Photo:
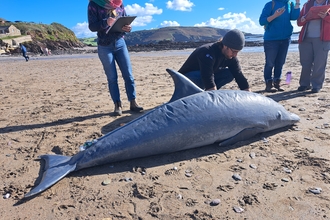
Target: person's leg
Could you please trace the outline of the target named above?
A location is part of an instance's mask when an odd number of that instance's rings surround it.
[[[115,62],[113,54],[114,47],[113,45],[105,46],[100,46],[99,44],[98,49],[98,55],[100,60],[102,64],[107,78],[110,95],[114,103],[121,102],[120,98],[120,94],[118,84],[118,79],[117,72],[115,64]]]
[[[283,66],[285,63],[289,46],[291,40],[290,39],[287,39],[279,41],[278,52],[275,62],[274,73],[274,80],[273,78],[274,83],[274,87],[279,91],[285,91],[280,86]]]
[[[195,71],[189,72],[185,74],[184,75],[188,78],[195,84],[202,89],[205,89],[201,76],[201,72],[198,70],[199,71]]]
[[[264,78],[265,82],[274,80],[273,79],[272,74],[273,69],[275,65],[276,58],[278,53],[278,48],[279,44],[278,41],[264,41],[264,47],[265,59],[264,74]]]
[[[320,38],[316,38],[312,40],[313,48],[315,52],[314,59],[314,64],[312,74],[310,79],[311,81],[312,89],[313,87],[312,92],[317,92],[322,88],[325,78],[325,73],[328,56],[329,49],[330,45],[330,42],[324,42],[319,39]]]
[[[124,39],[122,38],[118,40],[117,39],[115,47],[116,47],[114,54],[115,52],[115,59],[118,65],[125,83],[125,87],[128,100],[131,101],[135,99],[136,98],[136,94],[134,78],[133,76],[131,63],[128,50]]]
[[[278,42],[276,41],[264,41],[264,47],[265,59],[264,74],[264,78],[266,85],[266,89],[264,89],[268,92],[274,92],[277,90],[272,89],[273,85],[273,81],[272,72],[275,65],[275,62],[278,50]]]
[[[229,69],[225,68],[227,69],[222,69],[218,71],[214,74],[215,81],[217,88],[218,89],[219,89],[226,84],[231,82],[234,78],[232,74],[229,70]]]
[[[124,78],[126,92],[128,100],[130,101],[130,110],[132,111],[139,112],[143,110],[143,107],[141,107],[137,104],[136,99],[136,92],[134,78],[133,76],[131,63],[128,50],[126,44],[125,40],[122,38],[116,41],[116,45],[115,58],[118,65],[122,74],[123,80]]]
[[[28,59],[26,54],[27,53],[23,51],[22,53],[24,58],[26,59],[27,62],[28,60]]]
[[[278,50],[277,55],[275,60],[274,73],[274,81],[280,80],[281,78],[283,65],[285,64],[286,59],[289,46],[290,42],[290,39],[285,39],[287,40],[282,40],[278,42]]]
[[[312,39],[306,38],[303,42],[299,44],[298,49],[299,47],[299,53],[301,68],[302,66],[299,82],[299,86],[298,90],[303,91],[310,88],[311,76],[313,66],[314,54],[313,46],[311,40]]]

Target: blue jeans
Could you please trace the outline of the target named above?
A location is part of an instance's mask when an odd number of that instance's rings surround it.
[[[264,78],[265,82],[272,81],[276,81],[281,79],[283,65],[285,64],[287,54],[290,42],[291,42],[290,38],[288,39],[282,40],[278,40],[264,41],[265,62],[264,71]],[[274,67],[274,75],[272,78],[272,73]]]
[[[124,39],[120,38],[114,42],[109,45],[105,46],[98,45],[98,55],[100,60],[102,64],[107,78],[110,95],[114,103],[121,102],[119,89],[118,82],[118,76],[115,63],[117,63],[122,74],[124,80],[127,97],[129,101],[134,100],[136,97],[135,84],[128,50]]]
[[[229,69],[221,69],[214,74],[214,79],[217,89],[219,89],[226,84],[231,82],[234,78]],[[202,80],[201,73],[199,70],[198,71],[194,71],[186,73],[185,76],[188,78],[199,87],[202,89],[205,89],[205,87]]]

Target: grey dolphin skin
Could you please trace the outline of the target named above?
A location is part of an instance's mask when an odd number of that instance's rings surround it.
[[[96,140],[87,149],[72,156],[52,155],[43,155],[39,157],[45,160],[45,168],[39,184],[24,196],[30,197],[47,189],[71,172],[90,167],[120,161],[195,148],[219,142],[220,146],[229,145],[239,141],[248,139],[256,134],[292,125],[300,120],[298,116],[287,111],[284,107],[273,100],[262,95],[246,91],[226,90],[203,91],[193,84],[188,78],[173,70],[167,69],[174,81],[175,91],[170,102],[157,107],[123,126],[116,129]]]

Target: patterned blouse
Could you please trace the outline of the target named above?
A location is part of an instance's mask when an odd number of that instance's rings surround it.
[[[106,46],[112,43],[121,38],[125,35],[125,32],[114,32],[116,33],[110,32],[106,33],[109,27],[107,23],[107,18],[112,17],[120,17],[127,16],[126,12],[123,5],[113,10],[108,10],[98,5],[92,1],[90,1],[88,7],[88,15],[89,29],[93,32],[97,32],[98,39],[97,40],[98,45],[105,46]]]

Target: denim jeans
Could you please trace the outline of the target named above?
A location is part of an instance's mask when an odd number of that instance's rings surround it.
[[[229,69],[222,69],[220,70],[214,74],[214,78],[217,89],[219,89],[226,84],[231,82],[234,78]],[[188,78],[199,87],[202,89],[205,89],[205,87],[202,80],[201,73],[199,70],[198,71],[194,71],[186,73],[185,76]]]
[[[107,78],[110,95],[114,103],[121,101],[120,97],[120,93],[118,83],[118,76],[116,68],[116,63],[117,63],[122,74],[125,84],[126,94],[129,101],[134,100],[136,97],[135,85],[129,54],[124,38],[120,38],[114,42],[109,45],[105,46],[98,45],[98,55],[100,60],[102,64]]]
[[[283,40],[274,40],[264,41],[265,62],[264,71],[264,78],[265,82],[270,81],[276,81],[281,79],[283,65],[285,64],[287,54],[289,45],[291,41],[290,39],[287,39]],[[272,72],[274,68],[274,75],[272,78]]]

